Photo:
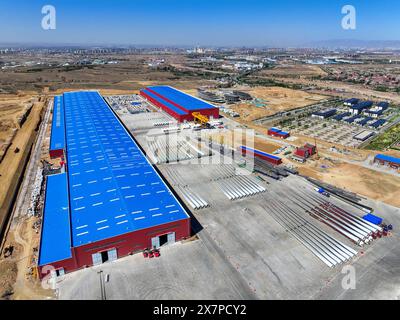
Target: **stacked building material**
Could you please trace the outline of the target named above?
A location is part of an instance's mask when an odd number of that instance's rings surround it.
[[[280,177],[281,176],[286,177],[289,175],[287,170],[278,166],[275,166],[268,162],[260,158],[255,158],[254,161],[254,171],[265,175],[271,177],[275,179],[279,179]]]
[[[348,212],[327,201],[326,198],[323,199],[319,196],[301,191],[292,193],[293,197],[297,200],[300,206],[304,209],[314,218],[327,225],[352,241],[357,245],[362,246],[371,242],[372,240],[382,236],[382,228],[362,219],[362,218]]]
[[[348,246],[331,236],[318,226],[310,222],[303,217],[299,213],[277,198],[270,198],[265,203],[268,213],[288,232],[309,250],[314,255],[329,267],[336,267],[349,261],[357,255],[357,251]]]
[[[177,171],[172,168],[166,168],[170,180],[172,185],[179,193],[190,206],[195,210],[203,209],[210,206],[201,196],[194,192],[190,186],[186,183],[182,177]]]
[[[214,179],[217,183],[221,191],[231,200],[235,200],[240,199],[258,194],[267,190],[252,179],[254,178],[248,176],[240,175],[236,175],[235,170],[233,166],[221,166],[216,170]]]
[[[159,136],[155,137],[153,141],[149,141],[148,144],[150,150],[149,155],[152,159],[155,164],[167,163],[180,161],[197,158],[204,156],[204,153],[198,150],[195,150],[186,140],[182,139],[175,135],[168,136]]]

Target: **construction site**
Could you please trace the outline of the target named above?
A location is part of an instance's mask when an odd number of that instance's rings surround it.
[[[268,137],[243,128],[232,119],[219,116],[219,107],[169,86],[153,86],[131,94],[102,96],[98,91],[66,92],[49,100],[33,152],[36,156],[28,168],[32,176],[30,181],[24,180],[15,204],[18,208],[18,216],[14,211],[7,228],[11,233],[2,246],[2,265],[12,262],[22,248],[29,257],[16,265],[19,271],[9,277],[16,282],[2,297],[45,299],[49,298],[68,299],[300,299],[381,298],[399,286],[400,279],[391,277],[390,272],[398,263],[397,233],[393,230],[400,219],[397,208],[303,175],[302,165],[289,157],[295,157],[313,162],[318,156],[319,145],[307,143],[296,147],[285,141],[291,138],[288,133],[271,127]],[[352,264],[363,277],[357,284],[357,290],[349,292],[341,287],[341,269]],[[34,230],[29,239],[15,239],[22,227]],[[394,158],[376,157],[378,164],[397,163]],[[42,283],[47,283],[50,289],[44,290]]]

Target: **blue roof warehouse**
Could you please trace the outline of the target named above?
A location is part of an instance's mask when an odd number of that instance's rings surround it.
[[[65,141],[64,151],[67,171],[63,173],[48,177],[39,258],[39,268],[50,264],[62,273],[112,260],[147,248],[158,247],[164,243],[172,242],[190,236],[190,217],[184,208],[155,169],[149,162],[139,147],[100,95],[95,91],[65,93],[55,99],[53,117],[58,114],[56,109],[59,102],[61,106],[60,121],[52,121],[52,135],[61,141]],[[64,127],[61,133],[58,123]]]

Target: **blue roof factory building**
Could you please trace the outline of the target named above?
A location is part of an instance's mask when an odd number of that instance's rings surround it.
[[[150,163],[136,142],[97,91],[65,93],[55,98],[53,117],[57,114],[57,119],[52,121],[52,134],[51,141],[65,151],[66,172],[47,177],[45,202],[42,226],[38,266],[41,279],[47,274],[49,269],[44,267],[51,265],[57,276],[77,269],[99,264],[149,248],[159,247],[166,244],[175,242],[190,236],[190,217],[163,179]]]

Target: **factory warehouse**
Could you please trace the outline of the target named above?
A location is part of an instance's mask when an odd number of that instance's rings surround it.
[[[48,177],[44,210],[44,218],[40,245],[39,266],[41,270],[47,265],[52,265],[61,274],[77,269],[110,261],[129,254],[180,240],[190,235],[190,219],[186,211],[128,133],[100,95],[96,92],[66,93],[54,101],[61,103],[65,118],[61,123],[65,123],[65,146],[58,145],[65,153],[66,167],[65,172]],[[53,122],[55,133],[59,135],[60,126]]]

